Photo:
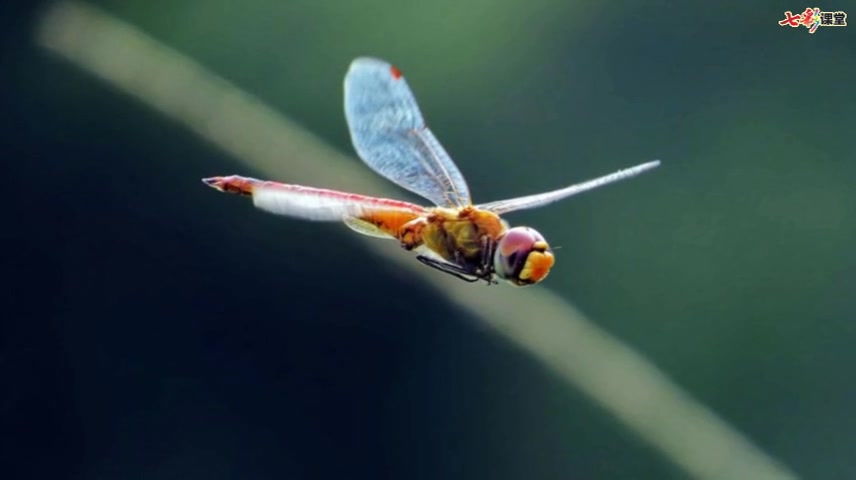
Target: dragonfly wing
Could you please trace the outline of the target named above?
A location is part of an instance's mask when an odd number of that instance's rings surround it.
[[[342,219],[346,226],[359,233],[365,235],[378,238],[395,239],[390,233],[386,232],[370,222],[358,218],[345,215]]]
[[[426,125],[417,103],[400,71],[390,64],[381,60],[363,57],[355,59],[345,77],[345,113],[353,144],[358,154],[372,169],[400,186],[424,197],[441,206],[466,206],[471,204],[468,187],[462,175],[452,160]]]
[[[661,161],[657,160],[639,165],[601,177],[553,191],[544,193],[504,200],[478,205],[476,208],[493,212],[499,215],[518,210],[534,208],[549,204],[586,191],[635,176],[659,166]]]

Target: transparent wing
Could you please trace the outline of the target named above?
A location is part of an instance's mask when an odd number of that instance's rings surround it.
[[[513,211],[538,207],[558,201],[577,194],[638,175],[659,166],[661,161],[655,160],[591,180],[549,192],[505,200],[497,201],[479,205],[476,208],[501,214]]]
[[[355,231],[361,234],[377,238],[394,239],[396,238],[388,232],[386,232],[370,222],[358,218],[345,215],[342,219],[346,226]]]
[[[358,58],[353,61],[345,78],[345,113],[353,144],[358,154],[372,169],[400,186],[424,197],[441,206],[466,206],[471,204],[468,187],[461,173],[430,130],[426,126],[416,101],[400,71],[388,63],[381,60],[369,58]]]

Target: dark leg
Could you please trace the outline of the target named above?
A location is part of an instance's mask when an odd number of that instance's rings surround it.
[[[487,275],[493,271],[493,255],[496,244],[487,236],[483,236],[481,240],[482,251],[481,264],[482,271]]]
[[[465,281],[472,283],[477,281],[480,279],[474,276],[469,272],[458,266],[423,255],[418,255],[416,258],[422,263],[426,265]]]
[[[487,236],[483,236],[481,240],[482,251],[481,260],[481,264],[479,277],[487,281],[488,285],[498,284],[497,280],[493,280],[493,275],[494,271],[493,266],[493,255],[495,248],[495,243]]]
[[[429,257],[428,256],[418,255],[417,258],[420,262],[431,267],[465,281],[472,283],[482,279],[489,285],[494,285],[499,283],[492,279],[491,273],[480,275],[477,273],[473,273],[459,266]]]

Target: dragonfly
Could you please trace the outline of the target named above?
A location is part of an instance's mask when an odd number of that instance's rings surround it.
[[[386,61],[362,56],[351,63],[344,80],[344,108],[352,143],[359,157],[375,172],[398,185],[432,202],[434,206],[424,206],[404,201],[233,175],[204,178],[202,182],[219,191],[250,197],[257,208],[275,214],[307,220],[342,222],[351,229],[364,235],[398,240],[403,248],[416,253],[416,258],[423,264],[468,282],[485,281],[490,286],[501,280],[513,286],[535,285],[547,276],[555,262],[554,253],[543,236],[533,228],[525,226],[510,227],[501,215],[511,212],[539,207],[615,182],[635,176],[659,166],[658,159],[604,176],[548,192],[474,205],[466,181],[456,165],[426,124],[415,98],[400,70]]]

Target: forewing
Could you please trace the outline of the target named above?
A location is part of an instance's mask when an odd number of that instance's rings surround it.
[[[417,205],[395,200],[377,198],[323,189],[270,182],[264,182],[252,187],[252,197],[255,207],[275,214],[317,221],[343,221],[345,217],[361,218],[370,216],[378,212],[400,212],[418,215],[425,213],[425,209]]]
[[[394,239],[396,238],[388,232],[386,232],[370,222],[358,218],[345,215],[342,219],[346,226],[347,226],[352,230],[364,235],[377,238]]]
[[[544,193],[487,203],[475,207],[480,209],[489,211],[499,214],[507,213],[513,211],[538,207],[558,201],[583,192],[588,191],[612,183],[639,175],[660,165],[660,161],[658,160],[639,165],[601,177],[553,191]]]
[[[384,61],[370,58],[358,58],[353,61],[345,78],[345,113],[353,144],[359,156],[375,171],[404,188],[422,196],[441,206],[468,206],[471,202],[468,187],[461,173],[425,123],[416,101],[404,78],[398,69]]]

